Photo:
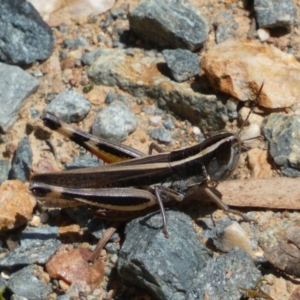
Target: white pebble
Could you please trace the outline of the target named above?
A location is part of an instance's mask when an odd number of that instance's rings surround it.
[[[261,28],[257,30],[257,33],[258,37],[262,42],[265,41],[270,38],[270,33],[268,29]]]
[[[243,107],[239,112],[239,119],[241,123],[245,123],[246,121],[247,116],[248,118],[247,124],[250,123],[250,124],[253,123],[260,125],[261,125],[262,122],[264,118],[261,116],[252,112],[249,117],[248,117],[250,110],[251,109],[247,107]]]
[[[192,131],[192,133],[196,136],[198,136],[202,134],[202,133],[199,127],[193,126]]]
[[[240,137],[242,142],[244,143],[246,142],[247,144],[247,139],[249,142],[253,142],[254,139],[260,137],[261,135],[261,130],[259,125],[254,123],[246,127],[244,127],[241,133]]]
[[[161,123],[162,119],[162,117],[160,116],[152,116],[151,118],[150,116],[149,122],[150,120],[150,125],[153,126],[157,126]]]
[[[228,252],[233,248],[236,246],[242,249],[248,253],[249,254],[253,253],[252,252],[252,247],[250,239],[247,236],[245,232],[242,228],[237,222],[233,222],[233,223],[224,229],[223,237],[222,238],[222,242],[223,250],[227,252]]]

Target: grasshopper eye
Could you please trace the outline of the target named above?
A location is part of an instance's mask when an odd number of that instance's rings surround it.
[[[234,170],[237,166],[239,160],[240,152],[240,141],[235,137],[233,136],[229,139],[224,139],[216,148],[211,151],[210,155],[205,158],[205,164],[207,172],[210,178],[215,181],[222,181],[228,178],[229,176]]]
[[[51,192],[51,190],[47,188],[43,187],[43,184],[40,184],[40,186],[37,184],[31,183],[29,187],[29,188],[34,195],[38,197],[43,197],[47,195],[47,194]]]

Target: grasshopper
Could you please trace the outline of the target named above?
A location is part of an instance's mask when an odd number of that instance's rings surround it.
[[[237,166],[240,153],[240,140],[234,133],[222,133],[211,137],[199,144],[183,149],[146,156],[142,156],[137,150],[100,139],[74,129],[58,119],[53,115],[46,113],[42,117],[46,126],[67,136],[72,140],[109,162],[119,159],[119,162],[96,167],[33,175],[31,180],[30,189],[40,200],[45,207],[68,207],[86,204],[110,210],[125,211],[139,211],[155,205],[159,202],[163,213],[161,193],[180,201],[192,191],[192,186],[202,184],[208,180],[219,181],[225,180]],[[165,216],[163,217],[164,232],[167,236]],[[147,190],[137,187],[152,186]]]
[[[45,113],[41,117],[45,125],[53,130],[57,131],[91,152],[110,164],[96,167],[33,175],[31,180],[30,189],[45,207],[66,207],[86,204],[109,210],[130,212],[135,211],[141,211],[159,204],[163,221],[163,231],[166,237],[168,236],[163,202],[171,198],[180,201],[192,192],[192,187],[196,185],[204,185],[204,190],[213,201],[226,211],[242,215],[246,219],[244,215],[237,211],[230,209],[210,189],[208,185],[210,181],[216,182],[226,180],[237,166],[241,151],[241,143],[238,134],[228,132],[220,133],[206,139],[201,143],[182,149],[150,155],[146,155],[132,148],[102,139],[81,131],[61,121],[51,113]],[[262,89],[262,85],[257,96],[258,97]]]

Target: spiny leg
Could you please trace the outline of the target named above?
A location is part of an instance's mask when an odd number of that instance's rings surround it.
[[[101,251],[106,244],[117,229],[120,225],[120,223],[119,222],[115,222],[105,231],[101,239],[99,240],[95,249],[88,259],[89,262],[94,263],[94,262],[99,256],[101,252]]]
[[[239,215],[246,221],[248,222],[252,222],[257,223],[257,221],[249,218],[243,213],[237,210],[233,209],[232,209],[226,204],[212,191],[211,187],[208,186],[206,182],[201,188],[202,188],[204,192],[211,200],[217,204],[219,208],[220,208],[227,213],[231,213]]]

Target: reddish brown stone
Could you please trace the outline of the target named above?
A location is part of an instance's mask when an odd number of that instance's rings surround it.
[[[93,265],[88,263],[88,259],[92,252],[87,249],[82,248],[78,248],[67,252],[62,253],[62,252],[55,254],[46,264],[46,269],[49,274],[52,278],[61,279],[69,283],[72,283],[78,281],[83,281],[90,285],[90,286],[95,287],[100,283],[104,275],[104,266],[101,260],[96,260]]]

